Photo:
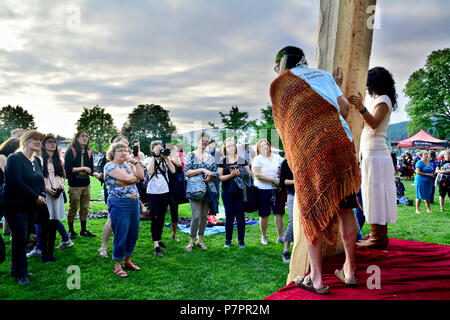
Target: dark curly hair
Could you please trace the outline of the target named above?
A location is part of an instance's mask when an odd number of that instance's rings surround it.
[[[370,69],[368,73],[368,77],[367,82],[368,91],[371,96],[375,93],[378,95],[386,95],[390,98],[392,105],[392,109],[394,112],[397,108],[397,96],[395,86],[395,82],[392,75],[389,71],[382,67],[375,67]]]

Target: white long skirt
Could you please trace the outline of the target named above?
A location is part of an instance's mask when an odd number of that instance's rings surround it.
[[[361,177],[362,179],[361,188],[364,214],[369,224],[375,224],[384,225],[388,223],[395,223],[398,217],[397,210],[396,189],[394,176],[395,172],[393,165],[392,159],[388,150],[374,150],[372,151],[361,151],[362,156],[361,165]]]
[[[47,195],[46,200],[50,215],[50,219],[59,220],[66,218],[64,199],[62,194],[56,199],[51,195],[48,192]]]

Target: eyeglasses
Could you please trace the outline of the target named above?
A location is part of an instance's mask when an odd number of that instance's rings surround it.
[[[279,63],[278,65],[277,63],[274,68],[274,71],[277,73],[279,73],[280,67]]]

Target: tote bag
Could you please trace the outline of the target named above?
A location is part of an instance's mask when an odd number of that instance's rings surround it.
[[[199,174],[199,175],[188,177],[187,182],[186,193],[186,197],[187,199],[196,200],[203,200],[205,196],[207,191],[207,187],[205,182],[203,180],[203,174]]]
[[[243,201],[243,207],[245,212],[250,213],[258,210],[260,206],[259,200],[258,189],[257,187],[253,185],[251,178],[249,181],[249,186],[247,186],[247,201]]]

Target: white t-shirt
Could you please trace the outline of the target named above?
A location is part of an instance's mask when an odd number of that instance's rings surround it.
[[[252,164],[252,168],[259,167],[261,168],[261,174],[274,178],[279,178],[280,168],[283,158],[277,154],[272,153],[270,158],[267,158],[261,155],[257,155],[253,160]],[[274,183],[262,181],[256,178],[255,179],[254,185],[260,189],[264,189],[267,190],[275,188],[273,184]]]
[[[169,187],[167,183],[168,179],[167,170],[169,170],[166,164],[164,166],[160,160],[157,161],[160,162],[160,167],[165,174],[167,181],[166,180],[159,170],[152,177],[147,186],[147,191],[146,189],[147,194],[161,194],[168,193],[169,191]],[[153,159],[152,157],[148,157],[145,161],[144,164],[146,167],[150,164]]]

